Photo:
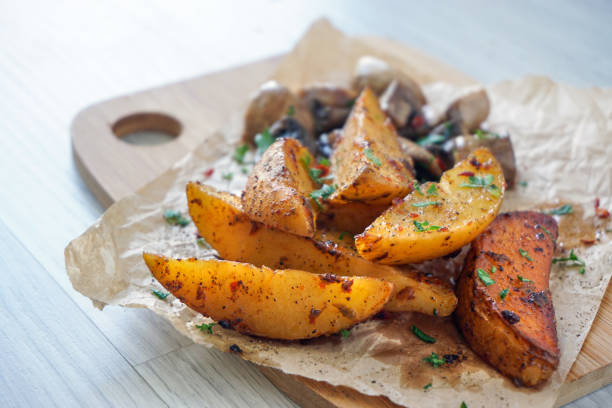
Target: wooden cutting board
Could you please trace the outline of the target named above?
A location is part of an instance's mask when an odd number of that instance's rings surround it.
[[[280,59],[276,57],[234,68],[98,103],[81,111],[74,120],[71,128],[74,159],[81,174],[96,197],[106,207],[152,180],[198,145],[206,134],[224,125],[237,110],[244,106],[250,94],[272,74]],[[562,389],[556,405],[563,405],[612,382],[612,291],[608,288],[589,335]],[[353,390],[282,373],[278,370],[262,367],[262,372],[279,388],[295,401],[305,407],[392,407],[397,406],[385,398],[365,396]],[[418,51],[402,46],[409,55],[410,59],[427,68],[432,78],[461,85],[476,83],[473,79],[453,68]],[[120,138],[128,133],[147,130],[161,131],[177,136],[168,143],[150,146],[128,144]],[[379,42],[380,47],[394,46],[380,39],[368,39],[369,42]]]

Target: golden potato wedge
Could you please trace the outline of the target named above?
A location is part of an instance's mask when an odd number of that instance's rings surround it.
[[[314,159],[306,148],[301,145],[296,139],[282,138],[276,141],[267,149],[250,174],[245,189],[242,194],[242,203],[244,210],[250,218],[272,227],[298,235],[313,237],[316,224],[316,212],[309,197],[310,193],[317,188],[317,184],[310,177],[305,163],[313,163]]]
[[[385,113],[380,109],[376,95],[367,87],[356,101],[344,128],[342,137],[338,142],[331,158],[331,170],[338,188],[330,197],[328,201],[339,203],[353,201],[359,201],[371,204],[389,204],[394,198],[405,196],[411,189],[413,178],[413,170],[401,149],[395,129]]]
[[[452,169],[444,173],[439,183],[426,183],[399,202],[395,204],[378,218],[361,234],[356,237],[355,243],[360,255],[369,260],[387,264],[399,264],[420,262],[449,254],[470,242],[492,222],[497,214],[502,203],[505,186],[502,170],[499,164],[487,149],[477,149],[465,160],[460,162]]]
[[[514,212],[501,215],[474,241],[458,284],[459,304],[456,313],[458,326],[471,348],[486,361],[520,385],[535,386],[549,378],[558,365],[560,353],[557,341],[555,317],[549,285],[549,277],[557,233],[557,225],[553,218],[545,214],[533,212]]]
[[[369,276],[393,283],[392,299],[384,306],[386,311],[414,311],[431,315],[448,316],[453,312],[457,301],[453,289],[443,282],[435,278],[427,277],[411,269],[405,271],[392,267],[372,263],[362,258],[355,252],[351,234],[339,232],[317,231],[314,238],[303,237],[267,227],[260,223],[250,220],[242,210],[239,199],[231,194],[217,191],[211,187],[192,182],[187,185],[187,194],[190,214],[201,236],[225,259],[254,264],[258,266],[264,265],[276,269],[292,268],[324,274],[329,273],[344,276]]]
[[[311,338],[336,333],[364,320],[380,311],[389,298],[393,286],[389,283],[366,277],[339,278],[334,275],[319,275],[297,270],[273,270],[267,267],[258,267],[248,264],[212,259],[171,259],[157,255],[144,253],[143,258],[157,280],[169,291],[192,309],[217,321],[224,320],[229,321],[233,328],[242,333],[277,339],[293,340]]]
[[[348,232],[352,234],[357,234],[363,232],[365,228],[369,225],[390,206],[386,205],[372,205],[355,201],[346,203],[328,203],[317,218],[317,225],[322,228]]]

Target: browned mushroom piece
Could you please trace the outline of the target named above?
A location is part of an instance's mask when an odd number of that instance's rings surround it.
[[[359,93],[367,86],[371,88],[374,93],[381,95],[394,80],[397,80],[410,89],[422,106],[427,102],[419,84],[413,79],[401,71],[393,68],[386,62],[378,58],[371,56],[362,56],[358,61],[356,65],[352,85],[353,90]]]
[[[277,121],[287,115],[292,116],[308,134],[313,132],[313,120],[309,111],[305,107],[301,105],[299,99],[285,87],[274,81],[270,81],[263,84],[252,98],[245,116],[244,128],[242,139],[244,143],[252,144],[256,134],[260,133]]]
[[[317,155],[327,158],[331,157],[336,144],[342,137],[342,128],[338,129],[335,129],[328,133],[324,133],[320,135],[317,141]]]
[[[330,84],[320,84],[307,87],[301,90],[298,95],[303,105],[308,108],[312,115],[314,120],[314,129],[317,134],[324,133],[343,126],[349,114],[355,99],[357,95],[354,91]]]
[[[442,170],[439,165],[434,155],[426,149],[420,146],[416,143],[408,139],[400,137],[399,140],[402,150],[407,156],[411,158],[414,163],[414,167],[416,174],[416,178],[419,180],[439,180],[442,174]]]
[[[380,98],[380,103],[381,107],[393,121],[396,128],[401,128],[409,124],[409,120],[416,114],[422,114],[421,109],[423,105],[419,95],[415,92],[415,88],[397,80],[393,80],[386,89]]]
[[[487,119],[490,111],[490,103],[486,90],[482,90],[470,93],[455,100],[446,110],[446,120],[451,122],[462,128],[465,132],[470,133],[478,129],[483,122]]]
[[[489,149],[501,165],[508,188],[514,187],[516,176],[516,165],[512,142],[509,135],[501,135],[494,133],[490,133],[478,131],[476,135],[466,135],[457,137],[452,139],[454,155],[455,162],[465,159],[471,152],[480,147],[485,147]]]
[[[309,133],[294,116],[286,116],[272,124],[269,128],[269,132],[275,139],[282,138],[287,138],[296,139],[314,155],[317,149],[317,141],[312,133]]]

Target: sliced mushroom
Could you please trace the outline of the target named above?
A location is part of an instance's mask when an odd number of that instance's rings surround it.
[[[446,120],[454,123],[466,131],[470,133],[479,128],[482,123],[487,119],[490,111],[490,102],[486,91],[484,89],[479,91],[470,93],[454,101],[446,110]]]
[[[353,103],[357,95],[354,91],[333,85],[327,84],[323,84],[306,87],[299,92],[299,97],[303,105],[309,109],[314,119],[314,129],[317,134],[329,131],[343,126],[350,112]]]
[[[420,102],[421,106],[427,102],[419,84],[410,77],[404,73],[391,67],[388,63],[378,58],[371,56],[362,56],[358,61],[356,65],[352,85],[353,90],[359,93],[367,86],[371,88],[377,95],[381,95],[393,80],[398,80],[408,87],[412,89],[412,92]]]
[[[262,132],[274,123],[289,114],[295,118],[306,132],[312,133],[313,129],[313,121],[310,112],[304,107],[300,103],[299,99],[285,87],[274,81],[270,81],[263,84],[251,100],[245,116],[244,130],[242,137],[243,142],[252,144],[255,135]]]
[[[336,144],[342,137],[342,129],[335,129],[328,133],[324,133],[319,136],[317,143],[317,155],[329,158],[332,154]]]
[[[305,128],[301,124],[294,116],[286,116],[271,125],[269,129],[270,134],[275,138],[282,138],[280,137],[296,139],[313,154],[315,154],[317,147],[317,142],[312,133],[307,132]]]
[[[426,149],[420,146],[414,142],[405,138],[400,137],[399,140],[402,150],[407,156],[411,158],[414,163],[414,167],[416,174],[416,178],[419,180],[439,180],[442,174],[442,171],[435,156]]]
[[[422,115],[421,109],[423,105],[419,95],[415,93],[415,89],[397,80],[393,80],[386,89],[380,98],[380,106],[393,121],[397,128],[401,128],[409,124],[410,119],[419,114]]]

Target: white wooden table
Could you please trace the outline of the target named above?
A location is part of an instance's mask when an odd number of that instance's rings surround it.
[[[191,1],[113,0],[84,2],[75,0],[62,2],[0,1],[0,278],[0,406],[240,406],[290,406],[294,405],[251,365],[231,355],[205,349],[176,333],[170,325],[148,311],[108,308],[101,313],[71,287],[64,269],[63,249],[67,242],[85,230],[103,211],[80,178],[72,161],[68,129],[72,118],[84,106],[106,98],[229,67],[287,51],[315,18],[325,15],[347,33],[381,35],[412,44],[487,83],[530,73],[548,75],[557,80],[580,85],[612,86],[612,3],[604,1],[501,2],[473,1],[454,4],[443,2],[319,2],[249,1],[244,3]],[[571,407],[610,406],[612,385],[574,402]]]

